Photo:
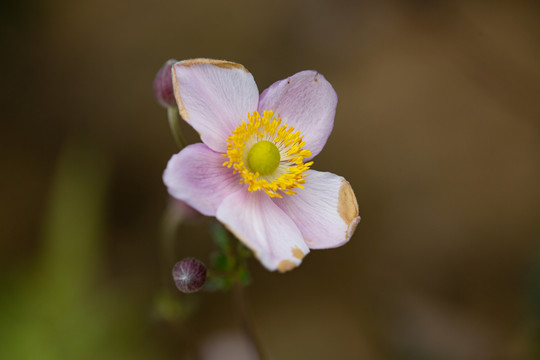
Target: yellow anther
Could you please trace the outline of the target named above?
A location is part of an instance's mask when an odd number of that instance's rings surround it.
[[[299,131],[294,132],[294,128],[285,124],[281,126],[281,118],[273,118],[273,112],[264,110],[262,118],[258,112],[248,114],[248,122],[243,121],[232,133],[228,138],[227,153],[222,155],[229,158],[223,165],[229,168],[233,167],[235,173],[240,173],[242,182],[248,184],[248,191],[255,191],[264,190],[270,197],[283,197],[283,193],[290,196],[297,193],[291,189],[302,188],[305,181],[306,172],[314,162],[303,163],[304,158],[311,156],[311,152],[307,149],[303,149],[305,142]]]

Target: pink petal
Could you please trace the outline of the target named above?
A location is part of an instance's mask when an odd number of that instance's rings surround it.
[[[310,150],[312,154],[311,158],[318,154],[324,146],[333,128],[334,119],[337,103],[337,95],[330,83],[320,74],[314,71],[302,71],[286,79],[274,83],[261,94],[259,101],[259,112],[266,110],[273,110],[275,115],[281,117],[282,121],[292,126],[304,135],[305,147]]]
[[[235,192],[241,188],[240,179],[238,174],[233,174],[232,169],[221,166],[226,159],[219,154],[213,151],[205,145],[201,143],[196,143],[188,146],[170,159],[163,175],[163,180],[168,189],[169,194],[177,199],[182,200],[201,213],[208,216],[215,216],[217,209],[225,197]]]
[[[255,255],[267,269],[283,272],[290,270],[299,265],[302,259],[309,251],[298,228],[294,223],[279,207],[275,205],[267,194],[262,191],[249,192],[246,187],[223,200],[217,212],[217,219],[223,223],[231,232],[249,248],[253,251]]]
[[[173,87],[180,114],[200,135],[203,142],[215,151],[226,152],[226,139],[236,127],[240,124],[242,119],[247,120],[247,115],[257,109],[259,93],[253,77],[242,65],[226,61],[207,59],[194,59],[176,63],[173,67]]]
[[[330,248],[341,246],[350,239],[360,219],[358,215],[358,205],[353,191],[349,184],[344,178],[328,172],[321,172],[309,170],[304,189],[295,189],[297,195],[286,196],[281,199],[275,198],[274,202],[286,213],[291,217],[300,230],[308,246],[313,249]]]

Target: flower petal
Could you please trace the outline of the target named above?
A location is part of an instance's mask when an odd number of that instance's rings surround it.
[[[300,230],[308,246],[313,249],[331,248],[343,245],[350,239],[360,219],[358,215],[358,205],[353,191],[350,185],[343,177],[327,172],[321,172],[309,169],[304,189],[295,189],[297,195],[286,196],[281,199],[275,197],[274,201],[285,213],[291,217]]]
[[[293,269],[300,264],[302,259],[309,251],[298,228],[294,223],[279,207],[275,205],[267,194],[262,191],[249,192],[246,187],[223,200],[217,212],[217,219],[223,223],[231,232],[249,248],[253,251],[255,255],[267,269],[283,272]]]
[[[282,121],[292,126],[301,132],[306,143],[305,148],[309,149],[312,154],[311,158],[317,155],[323,148],[333,128],[334,119],[337,103],[337,95],[330,83],[320,74],[314,71],[302,71],[286,79],[276,82],[264,91],[260,96],[258,109],[261,113],[265,110],[273,110],[275,115],[281,117]]]
[[[242,119],[247,120],[248,113],[257,110],[259,92],[253,77],[242,65],[226,61],[207,59],[194,59],[176,63],[173,67],[173,87],[180,114],[184,120],[190,124],[200,135],[203,142],[215,151],[226,152],[226,139],[236,127],[240,124]]]
[[[224,159],[221,154],[213,151],[205,145],[201,143],[196,143],[188,146],[177,154],[172,156],[168,163],[163,175],[163,180],[168,189],[169,194],[174,197],[184,201],[189,205],[201,213],[208,216],[215,216],[217,210],[223,199],[241,188],[240,179],[238,174],[233,174],[232,169],[222,166]]]

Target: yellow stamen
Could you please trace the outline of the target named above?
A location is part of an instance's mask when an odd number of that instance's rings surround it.
[[[303,159],[312,155],[309,149],[302,149],[305,144],[299,130],[294,133],[294,128],[287,125],[281,125],[281,118],[273,118],[273,111],[264,111],[262,116],[256,111],[248,115],[248,123],[244,121],[236,128],[228,138],[227,153],[222,155],[229,158],[223,165],[234,169],[234,173],[240,173],[242,182],[248,184],[249,192],[264,190],[270,197],[283,197],[283,194],[291,195],[295,194],[294,188],[302,188],[305,182],[306,172],[314,162],[304,163]],[[279,151],[280,159],[279,164],[274,170],[267,174],[252,171],[249,166],[248,155],[253,146],[262,141],[272,142]]]

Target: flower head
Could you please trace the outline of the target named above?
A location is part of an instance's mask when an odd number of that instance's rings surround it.
[[[331,173],[312,170],[313,159],[323,148],[332,130],[337,102],[337,95],[328,81],[316,71],[303,71],[273,84],[260,95],[253,77],[242,65],[225,61],[206,59],[194,59],[176,63],[173,67],[173,87],[180,114],[200,135],[202,142],[188,146],[171,158],[164,173],[163,179],[171,195],[184,201],[204,215],[214,216],[242,241],[269,270],[287,271],[299,265],[310,249],[339,247],[349,240],[360,219],[355,195],[349,183],[343,178]]]

